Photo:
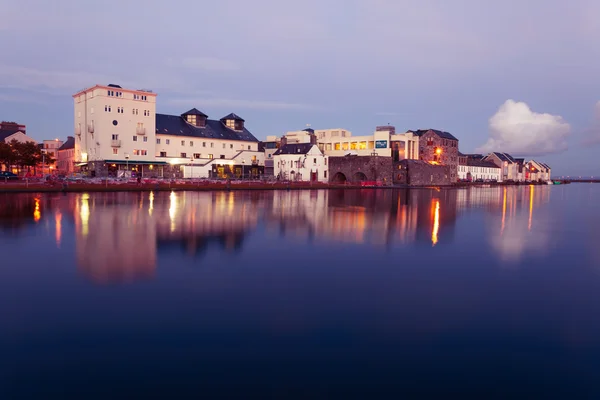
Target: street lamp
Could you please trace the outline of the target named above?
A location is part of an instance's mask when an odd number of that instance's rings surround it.
[[[245,175],[245,159],[242,159],[242,179],[244,179]]]
[[[125,153],[126,163],[126,177],[129,177],[127,176],[128,174],[128,167],[129,153]]]

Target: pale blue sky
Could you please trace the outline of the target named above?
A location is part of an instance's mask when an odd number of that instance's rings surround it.
[[[248,128],[260,139],[310,125],[314,128],[344,127],[356,135],[371,133],[376,125],[391,123],[399,130],[433,128],[449,131],[460,139],[460,151],[471,152],[483,146],[532,155],[551,164],[558,175],[600,175],[600,106],[594,114],[600,95],[600,2],[596,0],[505,0],[500,2],[481,0],[319,0],[287,1],[283,0],[153,1],[0,0],[3,21],[0,27],[0,119],[28,124],[28,133],[37,139],[63,137],[73,133],[72,92],[97,83],[152,89],[158,93],[157,112],[178,114],[196,106],[214,119],[233,111],[246,119]]]

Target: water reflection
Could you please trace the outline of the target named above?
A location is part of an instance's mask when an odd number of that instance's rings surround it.
[[[384,247],[415,245],[434,247],[454,245],[457,215],[484,210],[484,222],[490,247],[505,261],[516,261],[529,251],[544,252],[548,245],[548,218],[538,209],[549,201],[551,188],[530,186],[523,188],[505,188],[437,190],[345,190],[226,192],[89,193],[66,195],[0,195],[0,225],[1,229],[18,230],[47,218],[54,224],[56,246],[60,246],[64,239],[65,224],[74,226],[77,267],[88,278],[99,283],[125,282],[154,278],[158,256],[165,251],[180,251],[187,257],[201,257],[213,244],[226,253],[241,250],[249,233],[264,229],[263,242],[273,241],[284,236],[294,242],[343,243]]]

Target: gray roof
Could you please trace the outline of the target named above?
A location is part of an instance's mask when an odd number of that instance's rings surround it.
[[[515,163],[516,162],[514,158],[510,155],[506,153],[495,152],[491,153],[495,155],[502,161],[506,161],[511,163]]]
[[[226,116],[222,118],[221,117],[221,121],[226,120],[232,120],[245,122],[243,121],[245,120],[234,113],[231,113]]]
[[[427,133],[431,131],[441,138],[445,139],[454,140],[458,141],[458,139],[448,132],[432,129],[426,129],[424,130],[418,130],[412,131],[414,130],[410,130],[407,132],[411,132],[420,137]]]
[[[75,141],[74,137],[70,136],[68,136],[66,141],[63,144],[58,150],[63,150],[74,149]]]
[[[188,111],[181,115],[184,116],[191,115],[195,115],[199,116],[208,117],[207,115],[195,108],[192,108],[192,109]]]
[[[468,158],[467,161],[467,166],[483,167],[488,168],[501,168],[495,164],[491,162],[473,158]]]
[[[10,136],[16,133],[22,131],[18,129],[0,129],[0,141],[4,141]]]
[[[225,126],[225,124],[221,121],[207,119],[205,127],[200,127],[194,126],[188,123],[180,116],[176,115],[156,114],[156,134],[164,134],[212,139],[234,140],[259,142],[246,128],[240,131],[236,131]]]
[[[311,150],[311,148],[315,145],[310,143],[302,143],[298,144],[288,144],[279,148],[273,155],[306,154]]]

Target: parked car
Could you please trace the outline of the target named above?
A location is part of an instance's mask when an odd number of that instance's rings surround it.
[[[7,171],[1,171],[0,174],[0,181],[3,180],[18,180],[19,178],[17,175],[11,172]]]

